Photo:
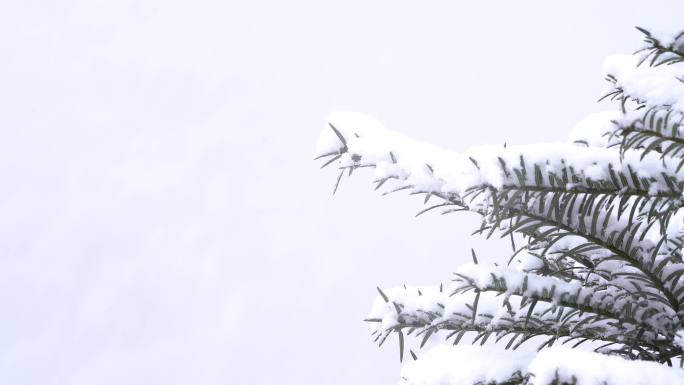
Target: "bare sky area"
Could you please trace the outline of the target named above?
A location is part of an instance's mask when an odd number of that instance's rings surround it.
[[[596,101],[607,86],[600,73],[604,55],[637,50],[642,36],[632,27],[680,28],[684,3],[679,1],[319,1],[29,1],[0,5],[0,258],[0,384],[199,384],[395,384],[398,379],[398,353],[394,341],[378,350],[362,321],[379,287],[449,281],[452,268],[469,259],[472,246],[487,260],[503,260],[511,254],[507,242],[469,237],[479,220],[473,214],[413,217],[423,202],[400,193],[384,198],[372,190],[370,171],[344,181],[336,197],[330,197],[336,174],[311,161],[317,136],[329,111],[352,110],[373,114],[389,128],[456,150],[487,143],[523,143],[565,140],[570,128],[588,113],[615,106]]]

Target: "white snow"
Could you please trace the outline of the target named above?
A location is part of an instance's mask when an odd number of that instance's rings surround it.
[[[560,380],[580,385],[618,384],[623,385],[679,385],[684,384],[684,370],[665,366],[654,362],[631,361],[615,356],[611,356],[564,347],[554,347],[542,351],[531,361],[528,370],[534,376],[530,385],[549,385],[557,376]]]
[[[644,64],[637,66],[639,59],[636,55],[613,55],[606,58],[603,65],[603,72],[607,75],[613,75],[617,80],[615,86],[623,89],[625,94],[633,98],[646,102],[648,106],[671,105],[680,111],[684,111],[684,83],[677,79],[684,77],[684,65],[664,65],[653,67]]]
[[[496,346],[454,346],[440,345],[418,356],[417,360],[405,364],[402,369],[400,385],[469,385],[481,383],[503,382],[521,375],[531,375],[530,385],[549,385],[558,380],[577,385],[600,385],[604,384],[635,385],[684,385],[684,370],[665,366],[654,362],[631,361],[618,357],[563,347],[552,347],[538,352],[504,350]]]
[[[527,372],[527,368],[534,354],[530,352],[522,352],[505,350],[497,346],[486,346],[478,347],[465,345],[456,347],[445,345],[439,345],[420,355],[418,359],[404,365],[401,371],[400,385],[471,385],[480,383],[487,384],[494,382],[504,382],[516,376],[520,377]]]
[[[681,330],[677,332],[674,339],[675,344],[681,348],[684,348],[684,330]]]
[[[606,147],[609,143],[609,134],[615,130],[615,125],[613,121],[620,119],[621,115],[620,111],[614,110],[608,110],[589,115],[579,122],[571,131],[569,135],[569,141],[574,142],[581,142],[585,143],[590,147]]]

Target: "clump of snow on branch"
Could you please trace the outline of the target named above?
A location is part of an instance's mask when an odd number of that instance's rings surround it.
[[[453,347],[444,345],[440,345],[422,354],[419,359],[406,364],[402,367],[400,385],[468,385],[477,384],[504,383],[513,379],[521,379],[527,372],[527,368],[535,354],[531,352],[522,352],[518,354],[511,354],[511,352],[495,346],[480,347],[468,346]]]
[[[632,361],[618,357],[562,347],[554,347],[542,351],[530,362],[528,370],[532,376],[531,385],[544,385],[556,383],[571,383],[577,385],[611,384],[630,385],[684,385],[684,372],[679,368],[667,367],[654,362]]]
[[[684,77],[684,67],[676,65],[666,65],[656,66],[638,65],[640,61],[639,57],[632,55],[611,55],[604,60],[603,70],[605,74],[615,79],[614,86],[623,90],[624,95],[646,102],[649,106],[662,105],[670,105],[679,110],[684,112],[684,84],[680,79]]]
[[[571,131],[569,137],[569,141],[580,144],[584,144],[590,147],[607,147],[610,143],[610,134],[615,130],[616,126],[615,121],[621,118],[621,113],[616,110],[609,110],[591,114],[579,122]]]
[[[679,330],[676,334],[674,339],[674,343],[681,348],[684,348],[684,330]]]

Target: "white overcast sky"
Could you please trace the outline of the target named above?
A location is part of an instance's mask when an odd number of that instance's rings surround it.
[[[676,27],[684,12],[682,1],[239,1],[25,0],[0,4],[0,384],[54,384],[394,384],[398,379],[398,353],[394,341],[378,350],[362,321],[375,295],[375,286],[436,283],[449,279],[452,268],[468,259],[471,246],[490,261],[510,255],[506,243],[488,243],[468,236],[478,219],[467,215],[413,217],[421,202],[400,194],[382,198],[372,190],[370,172],[344,181],[336,198],[331,195],[335,172],[320,169],[311,159],[316,138],[329,111],[350,110],[371,113],[388,127],[457,150],[481,143],[518,143],[564,140],[569,129],[587,113],[611,107],[595,103],[606,86],[600,72],[604,55],[636,50],[642,39],[633,26]]]

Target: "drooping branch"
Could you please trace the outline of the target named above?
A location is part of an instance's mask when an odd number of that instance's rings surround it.
[[[429,337],[442,330],[451,331],[447,338],[453,337],[455,345],[466,332],[476,332],[475,342],[483,343],[493,335],[499,340],[509,335],[508,347],[515,348],[535,337],[548,336],[545,345],[562,342],[594,340],[640,348],[646,353],[659,350],[658,332],[646,330],[643,322],[632,323],[604,315],[530,297],[524,297],[518,301],[508,297],[499,297],[496,292],[479,291],[464,293],[462,285],[443,288],[429,287],[392,289],[382,292],[367,320],[376,326],[375,335],[381,345],[391,333],[401,334],[400,341],[403,345],[404,332],[408,335],[415,333],[425,343]]]

